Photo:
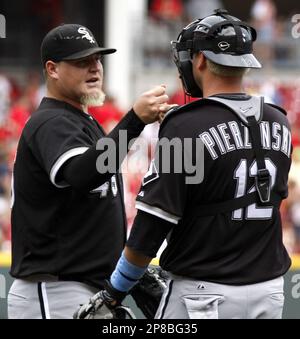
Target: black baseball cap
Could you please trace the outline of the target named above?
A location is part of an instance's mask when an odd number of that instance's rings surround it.
[[[41,45],[41,57],[43,65],[44,66],[48,60],[55,62],[66,60],[74,60],[86,57],[96,53],[105,54],[111,54],[116,52],[116,49],[99,47],[98,43],[90,30],[82,25],[76,24],[63,24],[51,30],[44,38]]]

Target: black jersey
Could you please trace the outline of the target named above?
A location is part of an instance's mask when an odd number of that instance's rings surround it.
[[[87,193],[77,191],[64,182],[59,180],[58,174],[63,165],[70,159],[85,152],[105,135],[102,129],[92,117],[66,103],[52,99],[46,98],[28,122],[25,127],[19,142],[13,176],[12,239],[12,263],[11,274],[17,278],[23,278],[35,274],[52,274],[63,280],[71,280],[85,282],[100,288],[103,280],[111,274],[123,249],[126,238],[126,222],[123,201],[122,177],[118,174],[114,175],[109,182]]]
[[[250,284],[268,280],[284,274],[288,269],[291,262],[282,241],[282,228],[279,208],[268,204],[261,206],[255,203],[244,208],[222,213],[216,212],[206,216],[199,216],[197,212],[201,207],[238,198],[255,191],[255,177],[257,173],[257,164],[248,127],[228,108],[216,102],[206,100],[205,103],[198,101],[185,106],[171,114],[162,125],[159,136],[160,140],[177,138],[182,141],[190,139],[194,141],[200,138],[204,145],[204,174],[202,182],[195,184],[187,184],[188,173],[183,169],[181,173],[171,164],[169,173],[164,173],[155,160],[144,179],[136,204],[138,209],[173,224],[173,227],[167,238],[168,244],[160,259],[161,266],[166,270],[182,276],[226,284]],[[263,118],[260,122],[261,145],[263,146],[266,166],[271,176],[272,190],[283,199],[287,197],[288,188],[287,183],[291,160],[291,133],[287,118],[280,110],[264,103],[263,110]],[[240,95],[231,97],[235,100],[247,102],[249,97]],[[198,160],[195,147],[192,152],[192,161]],[[183,156],[176,159],[183,160]]]

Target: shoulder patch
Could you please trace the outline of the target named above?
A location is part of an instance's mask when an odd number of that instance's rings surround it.
[[[234,100],[230,98],[229,99],[216,96],[213,96],[208,99],[219,103],[225,107],[233,112],[245,125],[249,125],[248,117],[249,119],[252,115],[259,124],[263,117],[263,112],[264,98],[262,97],[253,96],[246,100]]]

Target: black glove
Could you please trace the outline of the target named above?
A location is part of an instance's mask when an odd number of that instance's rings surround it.
[[[127,293],[118,291],[112,287],[109,281],[105,281],[105,289],[100,291],[91,298],[87,304],[81,305],[79,307],[75,312],[73,316],[74,319],[125,319],[127,315],[130,318],[135,319],[134,315],[130,308],[126,307],[121,304]]]
[[[157,310],[163,293],[166,287],[166,282],[168,278],[167,273],[159,267],[152,266],[148,268],[143,276],[139,281],[137,285],[134,286],[130,293],[137,305],[148,319],[154,319]]]

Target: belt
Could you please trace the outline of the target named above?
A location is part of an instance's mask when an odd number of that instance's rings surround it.
[[[22,280],[24,280],[32,282],[55,282],[60,281],[59,276],[57,276],[49,274],[35,274],[37,275],[32,275],[25,278],[22,278]]]
[[[73,277],[69,276],[58,276],[50,274],[34,274],[26,277],[18,278],[17,278],[25,281],[38,283],[39,282],[51,282],[68,281],[72,281],[77,282],[88,285],[99,290],[104,289],[104,281],[96,285],[84,280],[81,280],[74,276]]]

